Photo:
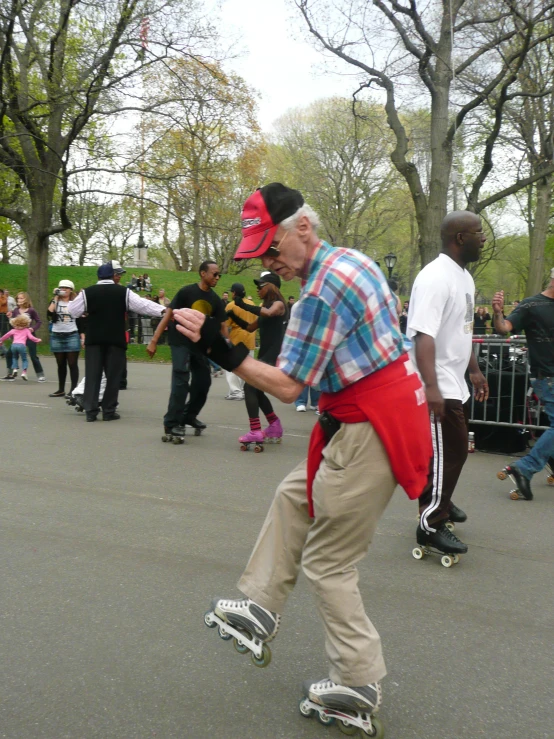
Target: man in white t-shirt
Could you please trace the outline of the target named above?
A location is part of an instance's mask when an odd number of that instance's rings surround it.
[[[414,342],[411,354],[423,381],[430,413],[434,453],[433,464],[428,485],[419,499],[420,511],[420,524],[417,531],[417,544],[430,546],[446,553],[465,553],[468,547],[445,526],[447,521],[464,522],[467,515],[450,501],[468,453],[467,403],[470,395],[465,378],[467,368],[478,401],[487,401],[488,387],[472,349],[475,284],[465,265],[479,260],[486,239],[479,216],[467,211],[455,211],[446,216],[441,226],[442,253],[420,272],[415,281],[411,294],[408,317],[408,335]]]

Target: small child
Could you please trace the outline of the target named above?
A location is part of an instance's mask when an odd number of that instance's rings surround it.
[[[10,320],[10,324],[13,328],[0,338],[0,344],[10,337],[14,340],[11,346],[12,358],[12,364],[11,369],[12,373],[18,370],[19,366],[19,356],[21,356],[22,364],[22,372],[21,376],[23,380],[27,381],[27,371],[28,363],[27,356],[26,341],[30,340],[36,343],[40,343],[42,339],[35,337],[29,328],[31,321],[30,316],[26,313],[21,313]]]

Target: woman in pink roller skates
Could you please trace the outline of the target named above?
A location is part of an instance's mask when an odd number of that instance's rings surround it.
[[[286,327],[287,314],[284,299],[279,290],[281,283],[279,276],[270,272],[264,272],[259,279],[255,280],[259,297],[263,302],[262,307],[243,303],[242,298],[235,298],[235,305],[258,316],[257,320],[249,324],[233,315],[233,319],[243,328],[251,332],[260,331],[260,346],[258,360],[275,367],[280,350]],[[280,441],[283,431],[280,420],[274,412],[272,404],[265,393],[246,383],[244,387],[244,396],[250,424],[250,432],[238,438],[242,449],[247,450],[252,443],[256,451],[262,451],[264,441]],[[270,425],[262,431],[259,414],[260,408]]]

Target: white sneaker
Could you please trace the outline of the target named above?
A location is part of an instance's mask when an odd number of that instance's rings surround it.
[[[26,370],[23,370],[21,374],[21,378],[22,380],[27,381],[27,374]]]
[[[46,379],[44,375],[40,375],[37,377],[37,381],[40,382],[46,382]]]
[[[306,406],[301,404],[297,406],[296,409],[297,412],[306,412]]]

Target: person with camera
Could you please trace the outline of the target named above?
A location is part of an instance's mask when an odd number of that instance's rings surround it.
[[[61,280],[54,291],[54,295],[47,309],[48,318],[52,324],[50,335],[50,348],[57,362],[58,384],[58,389],[48,396],[52,397],[69,397],[79,381],[78,359],[81,348],[81,340],[80,335],[82,326],[81,321],[72,316],[69,310],[69,304],[76,296],[74,283],[70,280]],[[68,367],[70,375],[70,390],[67,396],[65,392],[65,387]]]
[[[365,556],[380,518],[398,482],[415,499],[426,484],[432,450],[427,408],[423,388],[405,353],[396,315],[396,305],[383,275],[370,258],[354,250],[333,247],[317,236],[319,220],[298,191],[274,182],[256,191],[245,203],[242,213],[242,239],[234,259],[261,258],[263,267],[287,281],[300,277],[303,286],[290,318],[275,367],[250,357],[246,345],[231,346],[218,334],[215,321],[191,309],[173,311],[180,331],[221,365],[256,388],[292,404],[305,385],[321,387],[320,416],[313,429],[308,456],[280,484],[239,586],[244,598],[214,600],[211,611],[222,622],[253,634],[264,643],[276,637],[287,600],[302,568],[313,586],[317,609],[325,627],[327,655],[331,664],[329,677],[303,686],[307,697],[319,705],[371,713],[381,702],[380,682],[386,673],[379,635],[366,615],[358,585],[357,563]]]
[[[531,479],[535,473],[541,471],[554,455],[554,269],[551,269],[549,285],[540,293],[522,300],[508,316],[504,318],[504,291],[496,292],[492,302],[494,327],[498,334],[520,333],[523,329],[526,335],[530,368],[533,381],[533,390],[543,405],[551,427],[543,433],[528,454],[514,463],[507,466],[505,471],[512,475],[522,496],[528,500],[532,500]]]
[[[68,307],[69,313],[75,318],[87,314],[85,334],[85,386],[83,398],[83,404],[88,422],[96,421],[101,407],[104,421],[118,420],[120,416],[116,411],[121,381],[125,366],[127,346],[125,324],[126,313],[130,310],[149,316],[161,316],[165,310],[163,307],[140,297],[114,280],[115,270],[112,262],[106,262],[97,269],[98,281],[95,285],[85,288]],[[103,372],[106,377],[106,385],[102,401],[98,400]],[[121,273],[121,267],[117,264],[116,269]]]

